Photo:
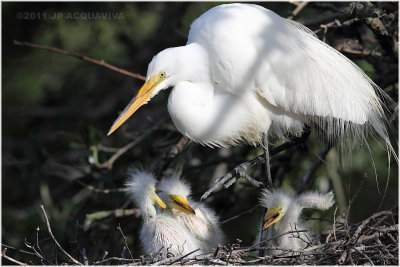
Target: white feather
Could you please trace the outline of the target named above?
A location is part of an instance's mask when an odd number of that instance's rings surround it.
[[[381,89],[373,83],[363,71],[339,52],[322,42],[305,26],[283,18],[268,9],[253,4],[228,4],[215,7],[207,11],[192,23],[186,46],[165,49],[155,56],[149,65],[145,85],[140,95],[131,103],[110,129],[110,133],[128,118],[142,103],[146,103],[161,90],[173,87],[168,102],[168,110],[175,125],[182,134],[199,143],[210,146],[227,146],[245,142],[255,145],[260,144],[263,133],[283,138],[289,134],[300,135],[303,131],[305,124],[319,127],[329,140],[338,140],[340,147],[346,148],[349,143],[367,144],[367,137],[372,134],[378,134],[386,143],[388,155],[393,154],[397,161],[397,156],[389,141],[385,123],[384,105],[379,97],[389,99]]]
[[[203,203],[193,201],[190,197],[190,188],[187,182],[176,176],[163,179],[158,186],[158,189],[162,191],[159,194],[168,207],[168,200],[170,195],[174,195],[188,198],[189,203],[195,212],[195,215],[185,213],[181,211],[177,210],[170,206],[171,210],[169,214],[184,225],[200,243],[203,251],[210,251],[218,246],[218,244],[222,244],[224,237],[219,224],[219,219],[215,212],[209,208]]]
[[[159,253],[165,258],[169,252],[175,256],[184,255],[200,248],[200,246],[197,241],[186,229],[183,225],[171,217],[158,214],[151,199],[152,194],[155,194],[155,188],[156,180],[152,174],[148,172],[136,170],[132,170],[129,175],[126,185],[126,190],[128,195],[136,204],[140,208],[143,219],[143,224],[140,233],[140,238],[144,253]],[[202,251],[199,251],[191,256],[196,255]]]
[[[311,192],[304,193],[296,197],[286,192],[280,191],[271,191],[264,189],[262,192],[260,200],[261,205],[266,208],[271,209],[277,208],[278,206],[282,207],[282,216],[280,220],[272,226],[273,228],[273,233],[272,237],[280,235],[290,231],[305,230],[309,230],[299,219],[299,217],[303,208],[313,208],[323,210],[327,210],[334,204],[333,193],[322,194]],[[301,232],[303,233],[287,234],[274,239],[273,240],[273,245],[282,248],[296,250],[304,248],[307,244],[305,241],[312,241],[312,238],[309,232]],[[267,251],[271,254],[276,254],[280,251]],[[259,242],[260,238],[260,234],[259,234],[255,242]]]

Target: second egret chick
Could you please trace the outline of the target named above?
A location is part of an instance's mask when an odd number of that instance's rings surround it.
[[[159,194],[167,206],[168,210],[174,218],[184,224],[185,226],[200,243],[203,251],[207,251],[209,252],[223,242],[224,237],[219,224],[219,219],[215,213],[203,203],[197,202],[190,200],[190,205],[187,198],[190,196],[191,192],[190,186],[183,180],[176,176],[163,179],[158,186],[160,192]]]
[[[260,202],[262,206],[268,209],[265,215],[265,222],[262,229],[265,230],[273,225],[274,225],[272,236],[277,236],[291,231],[302,230],[308,230],[306,226],[299,221],[299,216],[304,208],[313,208],[321,210],[328,210],[334,203],[334,196],[332,192],[325,194],[321,194],[313,192],[307,192],[295,197],[290,196],[290,194],[279,191],[270,191],[266,189],[263,190]],[[273,245],[282,248],[295,250],[305,248],[311,239],[311,235],[307,232],[298,232],[295,237],[291,234],[286,234],[274,239],[273,240]],[[272,250],[270,254],[274,254],[277,252]]]
[[[161,214],[157,212],[154,205],[158,205],[165,210],[166,206],[156,193],[155,185],[157,181],[151,173],[135,170],[130,175],[125,185],[128,196],[134,201],[139,208],[141,212],[143,220],[143,225],[140,232],[140,238],[144,253],[161,253],[164,258],[169,252],[175,256],[180,255],[185,255],[201,247],[198,242],[184,226],[172,217]],[[194,255],[199,254],[200,251],[193,254]]]

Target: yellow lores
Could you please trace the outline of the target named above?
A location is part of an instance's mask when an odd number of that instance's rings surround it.
[[[279,206],[273,209],[268,209],[265,215],[265,222],[263,226],[263,230],[265,230],[266,229],[280,220],[282,216],[282,208],[283,207]]]
[[[169,197],[169,201],[172,207],[177,209],[183,212],[190,214],[195,215],[195,211],[193,209],[189,204],[186,197],[182,197],[174,195],[170,195]]]
[[[138,92],[135,98],[132,99],[119,116],[115,121],[109,131],[107,135],[109,135],[121,126],[132,114],[150,99],[153,94],[154,89],[163,81],[166,79],[166,73],[163,71],[158,74],[150,78],[141,88]]]

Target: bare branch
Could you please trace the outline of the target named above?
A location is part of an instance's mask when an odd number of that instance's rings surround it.
[[[3,248],[5,249],[3,250],[1,255],[8,260],[19,265],[28,265],[26,264],[21,262],[10,257],[6,255],[7,248]]]
[[[133,256],[128,246],[125,235],[124,234],[120,225],[119,223],[117,228],[120,232],[124,240],[125,247],[126,247],[130,255],[132,260],[134,260]]]
[[[147,129],[141,136],[130,142],[128,144],[121,148],[106,161],[102,163],[98,163],[95,165],[99,168],[106,168],[111,169],[113,164],[119,157],[125,153],[130,149],[139,143],[146,137],[155,130],[163,123],[164,123],[165,119],[159,121],[152,127]]]
[[[84,265],[78,261],[65,251],[62,247],[58,242],[54,236],[52,232],[50,224],[46,213],[43,205],[40,205],[40,207],[44,216],[48,230],[49,233],[51,237],[59,249],[72,261],[76,264],[79,265]]]
[[[123,69],[114,66],[107,63],[102,60],[96,60],[83,55],[75,54],[77,53],[72,53],[68,51],[54,47],[44,45],[40,45],[27,42],[22,42],[14,40],[14,44],[20,46],[40,49],[57,53],[77,58],[106,68],[122,74],[133,78],[145,81],[145,77],[139,74],[133,73]]]

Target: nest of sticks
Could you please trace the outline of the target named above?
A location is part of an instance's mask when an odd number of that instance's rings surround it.
[[[50,238],[45,238],[49,242],[53,241],[58,247],[60,252],[70,259],[65,262],[59,261],[53,262],[50,255],[43,255],[38,244],[26,246],[34,252],[22,250],[7,246],[3,247],[2,257],[7,259],[19,265],[32,264],[33,262],[22,262],[12,258],[7,252],[8,248],[25,254],[36,255],[43,264],[47,264],[104,265],[224,265],[312,265],[365,265],[398,265],[398,243],[399,239],[398,224],[398,206],[389,210],[378,212],[359,223],[353,224],[347,223],[346,216],[337,220],[325,231],[314,235],[314,241],[302,239],[308,244],[304,249],[294,250],[258,244],[248,247],[242,246],[240,240],[230,244],[216,248],[212,253],[193,257],[194,251],[186,255],[180,256],[169,255],[163,258],[161,253],[153,253],[149,255],[143,255],[138,258],[133,257],[125,241],[124,249],[128,249],[131,257],[107,257],[107,252],[102,259],[89,261],[84,248],[80,253],[80,257],[75,258],[62,248],[52,233],[49,221],[43,207],[42,210],[45,217]],[[301,238],[300,233],[307,230],[294,230],[271,238],[266,242],[287,234],[295,238]],[[260,245],[266,250],[274,250],[274,255],[259,256]]]
[[[211,254],[196,257],[191,259],[189,255],[160,259],[154,255],[148,255],[130,263],[141,265],[142,264],[169,265],[175,264],[184,265],[200,264],[211,265],[225,265],[229,264],[240,265],[253,265],[266,264],[289,265],[336,265],[340,264],[365,265],[399,265],[398,250],[399,233],[398,228],[398,206],[389,210],[383,211],[376,213],[359,223],[353,224],[337,221],[326,231],[319,233],[314,236],[319,240],[318,244],[313,244],[310,240],[308,246],[301,250],[290,250],[266,245],[265,249],[275,250],[274,256],[269,256],[259,257],[258,252],[259,248],[253,247],[241,247],[241,241],[237,240],[234,244],[219,247]],[[292,231],[285,234],[293,235],[293,238],[298,238],[300,231]]]

